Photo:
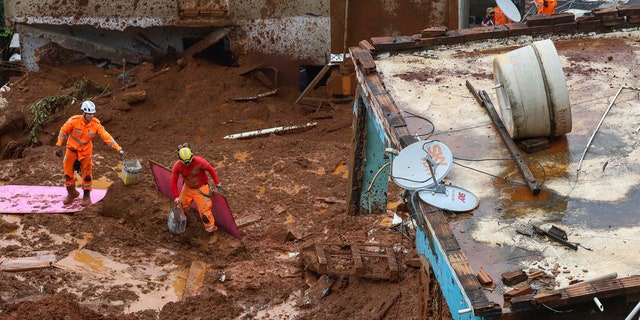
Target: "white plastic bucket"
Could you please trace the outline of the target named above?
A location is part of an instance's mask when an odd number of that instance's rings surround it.
[[[493,64],[494,70],[494,81],[498,84],[496,93],[498,100],[500,114],[507,130],[513,139],[521,139],[539,137],[553,137],[562,136],[572,130],[570,102],[565,79],[560,61],[552,41],[548,39],[535,42],[528,46],[495,56]]]
[[[136,159],[127,159],[123,161],[123,165],[121,175],[122,180],[125,185],[129,185],[134,184],[139,182],[139,175],[142,169],[140,162]]]

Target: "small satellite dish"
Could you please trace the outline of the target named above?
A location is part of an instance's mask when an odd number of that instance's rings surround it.
[[[518,9],[515,5],[511,0],[496,0],[496,4],[505,15],[508,18],[515,22],[520,22],[522,18],[520,13]]]
[[[436,207],[454,212],[466,212],[475,209],[478,205],[478,199],[473,193],[463,188],[451,185],[440,185],[444,188],[435,188],[431,190],[422,190],[417,192],[422,201]],[[440,189],[440,192],[436,191]]]
[[[449,148],[444,144],[438,141],[431,140],[429,141],[419,141],[412,144],[403,149],[393,161],[391,165],[392,180],[400,187],[409,190],[424,189],[433,186],[444,178],[449,172],[451,168],[453,160],[453,155]],[[436,181],[434,182],[428,163],[431,159],[433,163]]]

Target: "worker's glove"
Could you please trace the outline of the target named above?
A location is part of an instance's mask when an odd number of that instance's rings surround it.
[[[122,148],[119,152],[118,150],[119,155],[122,157],[124,157],[125,152],[124,151]]]
[[[57,157],[61,157],[63,156],[64,148],[61,146],[56,146],[55,154]]]
[[[227,190],[227,188],[220,184],[216,185],[216,186],[219,191],[226,192]]]
[[[175,206],[178,207],[182,206],[182,200],[181,202],[180,198],[175,198],[174,201]]]
[[[543,6],[546,7],[548,7],[548,1],[544,0],[543,2]]]

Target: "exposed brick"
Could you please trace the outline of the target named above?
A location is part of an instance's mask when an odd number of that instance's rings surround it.
[[[627,23],[632,24],[640,24],[640,15],[631,15],[627,16]]]
[[[422,38],[431,38],[441,36],[446,36],[448,29],[446,26],[442,26],[438,27],[433,27],[421,30],[421,34]]]
[[[633,16],[640,16],[640,4],[635,4],[633,5],[623,5],[617,6],[619,16],[628,16],[626,17]]]
[[[371,51],[375,51],[375,47],[368,41],[366,40],[362,40],[359,42],[359,46],[364,49]]]
[[[553,24],[559,24],[570,23],[575,21],[575,15],[572,13],[560,13],[558,14],[554,14],[550,16]]]
[[[602,26],[607,27],[611,26],[612,27],[624,27],[625,23],[626,25],[626,21],[625,17],[615,17],[617,18],[609,19],[602,19]]]
[[[526,25],[522,23],[511,23],[509,24],[505,24],[506,27],[508,31],[508,35],[511,36],[517,36],[526,35],[529,33],[528,29]]]
[[[538,35],[551,34],[553,31],[553,25],[549,25],[547,26],[541,26],[529,27],[527,28],[528,30],[527,34],[532,35]]]
[[[460,43],[465,38],[459,37],[435,37],[433,38],[422,38],[418,41],[415,43],[416,47],[431,47],[439,45],[443,45]]]
[[[584,19],[580,20],[577,20],[577,28],[578,32],[588,32],[597,31],[601,29],[602,27],[602,22],[598,19]]]
[[[544,15],[540,14],[542,15],[538,15],[527,17],[525,20],[526,25],[530,27],[535,26],[539,26],[552,25],[554,20],[553,20],[551,15]]]
[[[570,22],[572,23],[567,23],[557,24],[553,25],[553,32],[556,33],[575,33],[577,30],[577,23],[575,22]]]
[[[413,48],[415,44],[413,39],[409,36],[388,36],[386,37],[375,37],[371,38],[371,42],[374,47],[378,50],[384,51],[391,50],[399,50]]]
[[[464,37],[464,41],[473,41],[490,39],[499,38],[504,38],[508,36],[507,28],[503,25],[497,25],[499,26],[487,27],[480,27],[465,29],[458,30],[460,34]]]
[[[505,292],[503,296],[505,300],[509,300],[517,296],[529,296],[534,292],[533,288],[529,285],[524,285],[524,286],[517,288],[511,290],[507,292]]]
[[[609,19],[614,19],[619,17],[618,9],[615,7],[608,7],[606,8],[601,8],[592,10],[593,15],[598,18],[602,20]]]

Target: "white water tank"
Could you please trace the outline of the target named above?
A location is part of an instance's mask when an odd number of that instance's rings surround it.
[[[565,79],[560,61],[552,41],[548,39],[535,42],[528,46],[495,56],[493,64],[494,72],[494,79],[497,85],[497,95],[501,119],[513,139],[522,139],[540,137],[558,137],[570,132],[572,128],[571,112],[568,92]]]

